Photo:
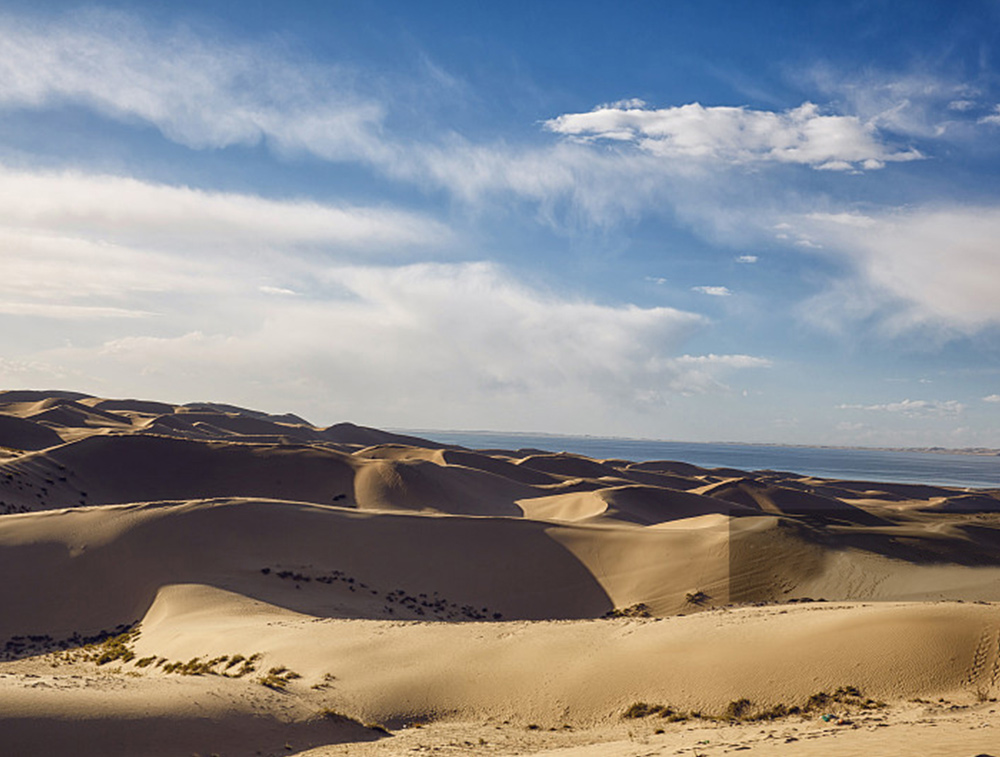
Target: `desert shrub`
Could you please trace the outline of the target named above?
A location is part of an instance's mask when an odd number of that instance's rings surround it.
[[[277,666],[271,668],[266,675],[258,679],[259,684],[277,691],[285,691],[289,682],[295,679],[302,678],[299,674],[282,666]]]
[[[745,719],[750,715],[750,711],[752,704],[750,700],[745,698],[731,701],[727,706],[725,712],[725,717],[732,720],[738,720]]]
[[[811,711],[821,709],[829,705],[832,700],[831,696],[824,692],[819,692],[812,695],[810,695],[806,702],[804,709],[807,711]]]
[[[801,709],[795,706],[789,707],[782,703],[779,703],[768,709],[762,710],[758,712],[754,715],[753,719],[758,720],[773,720],[782,718],[799,712]]]
[[[674,719],[670,722],[676,722],[682,719],[687,719],[687,715],[678,718],[674,717],[681,714],[668,705],[658,704],[651,704],[643,702],[636,702],[631,705],[623,712],[622,717],[629,719],[637,719],[658,714],[661,718]]]
[[[631,705],[623,712],[622,717],[629,719],[637,719],[645,717],[651,714],[653,706],[643,702],[636,702]]]
[[[623,618],[632,617],[647,618],[652,617],[651,608],[644,603],[638,603],[624,608],[616,608],[607,612],[603,617],[608,618]]]
[[[138,630],[130,630],[109,638],[98,644],[91,644],[84,647],[85,652],[84,659],[102,665],[118,660],[126,663],[134,659],[135,654],[131,647],[138,635]]]

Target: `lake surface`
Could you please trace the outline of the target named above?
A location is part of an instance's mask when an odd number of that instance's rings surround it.
[[[1000,488],[1000,456],[971,455],[862,449],[838,449],[740,444],[667,442],[629,439],[480,432],[440,431],[406,431],[411,434],[443,443],[478,449],[515,449],[534,448],[554,452],[565,451],[600,459],[616,458],[634,461],[659,460],[683,461],[702,467],[730,467],[748,471],[769,470],[799,473],[827,478],[985,488]]]

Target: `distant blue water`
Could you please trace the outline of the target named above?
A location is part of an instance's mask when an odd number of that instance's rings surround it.
[[[473,448],[515,449],[534,448],[555,452],[565,451],[597,458],[616,458],[634,461],[659,460],[683,461],[702,467],[727,467],[750,471],[767,470],[791,472],[828,478],[982,488],[1000,488],[1000,457],[935,453],[889,451],[865,449],[831,449],[758,445],[690,443],[589,437],[558,436],[483,432],[433,431],[410,431],[410,433],[439,442]]]

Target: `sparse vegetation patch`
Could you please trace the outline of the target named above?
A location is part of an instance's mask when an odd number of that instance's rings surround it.
[[[277,666],[271,668],[266,675],[257,680],[262,685],[277,691],[285,691],[289,682],[302,677],[299,674],[282,666]]]
[[[609,611],[602,617],[606,618],[649,618],[653,616],[651,608],[646,603],[637,603],[624,608],[616,608]]]
[[[388,591],[381,591],[341,570],[336,570],[320,573],[267,566],[259,568],[261,575],[294,582],[297,588],[313,583],[331,586],[338,585],[352,593],[373,598],[381,598],[383,602],[382,613],[386,616],[421,619],[469,621],[503,620],[502,613],[493,611],[487,607],[476,607],[468,604],[462,605],[440,596],[438,592],[426,593],[413,593],[401,588]]]
[[[695,719],[737,722],[753,722],[775,720],[794,715],[806,716],[823,712],[834,707],[849,711],[856,710],[861,711],[885,708],[887,703],[864,696],[857,686],[842,686],[831,693],[819,692],[812,695],[801,705],[788,705],[780,703],[765,707],[756,706],[747,697],[730,701],[724,711],[718,715],[708,715],[698,712],[682,712],[667,705],[635,702],[623,711],[622,717],[626,719],[639,719],[654,716],[658,716],[672,722]]]

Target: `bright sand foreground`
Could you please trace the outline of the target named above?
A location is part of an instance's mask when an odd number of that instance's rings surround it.
[[[404,754],[715,755],[738,751],[764,755],[1000,754],[1000,492],[823,480],[784,473],[701,469],[683,463],[598,460],[539,451],[469,451],[346,424],[319,429],[294,416],[272,416],[227,406],[105,400],[70,392],[0,392],[0,753],[16,755],[371,755]]]

